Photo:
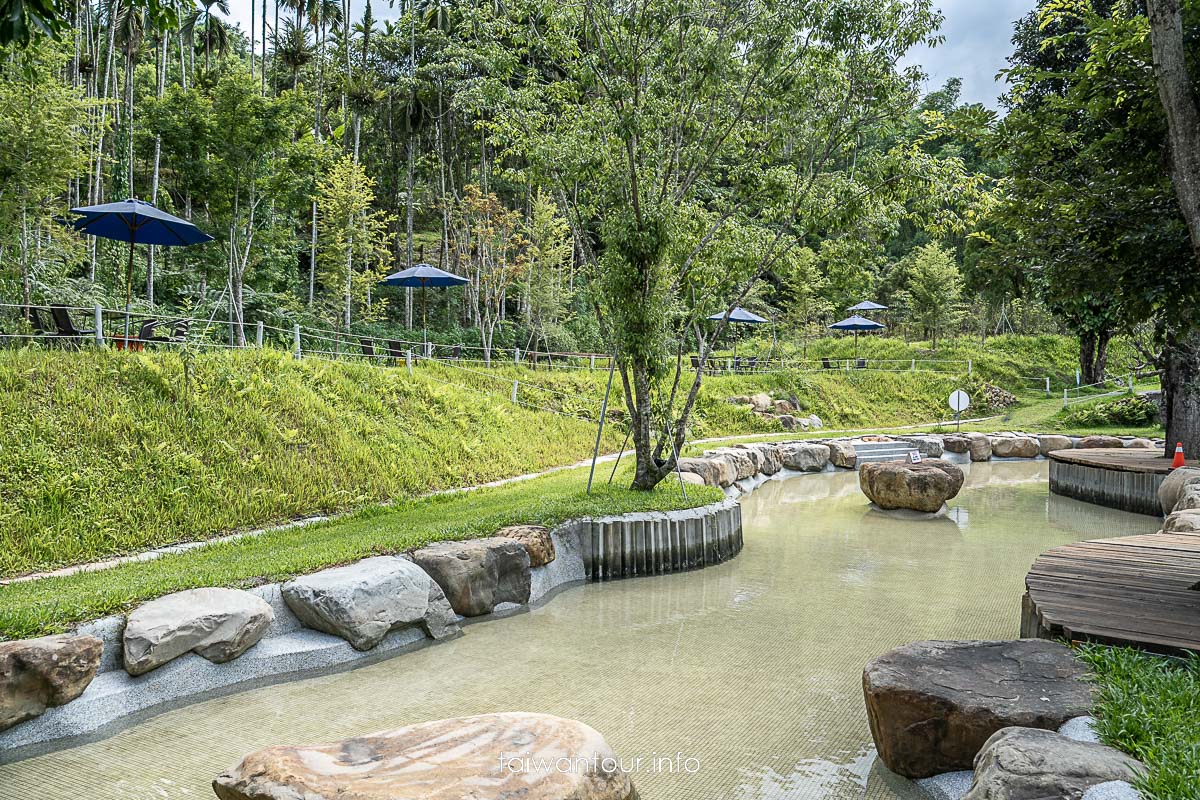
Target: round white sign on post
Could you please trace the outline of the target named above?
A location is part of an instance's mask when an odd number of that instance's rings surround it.
[[[970,405],[970,399],[968,394],[961,390],[956,390],[949,396],[949,405],[952,410],[960,413],[966,410]]]

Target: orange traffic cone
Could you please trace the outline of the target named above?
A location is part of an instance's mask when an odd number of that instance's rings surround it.
[[[1174,459],[1172,465],[1172,469],[1185,466],[1185,458],[1182,443],[1178,443],[1175,450]]]

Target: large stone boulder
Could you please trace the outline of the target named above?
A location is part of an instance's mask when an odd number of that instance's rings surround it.
[[[485,538],[473,540],[438,542],[412,552],[412,559],[432,577],[441,588],[454,611],[469,618],[490,613],[501,603],[528,603],[531,589],[530,558],[524,547],[510,539]]]
[[[704,457],[726,461],[734,477],[730,483],[754,477],[758,471],[758,458],[745,449],[733,448],[722,448],[712,451],[705,451]]]
[[[1200,509],[1188,509],[1174,512],[1168,515],[1164,521],[1163,532],[1170,533],[1189,533],[1200,532]]]
[[[990,441],[993,457],[1004,458],[1036,458],[1040,453],[1040,445],[1038,440],[1032,437],[1024,436],[1006,436],[1004,437],[990,437]]]
[[[971,462],[981,462],[990,460],[992,453],[992,447],[990,438],[985,434],[977,432],[969,432],[964,435],[968,443],[968,451]]]
[[[773,401],[769,394],[765,393],[757,393],[748,398],[754,412],[765,413],[773,410]]]
[[[0,731],[43,714],[46,708],[63,705],[79,697],[91,682],[99,667],[103,646],[99,638],[92,636],[57,635],[27,640],[0,642]]]
[[[1056,730],[1069,719],[1087,714],[1092,702],[1091,691],[1084,679],[1086,670],[1067,647],[1047,640],[1028,639],[1011,641],[921,641],[897,648],[869,662],[864,670],[863,685],[869,724],[880,759],[891,771],[910,778],[921,778],[944,772],[969,769],[988,738],[998,730],[1015,725]]]
[[[1077,444],[1077,448],[1088,449],[1113,448],[1123,448],[1125,443],[1119,438],[1114,436],[1102,435],[1090,435],[1080,439]]]
[[[943,445],[945,452],[956,454],[966,454],[970,452],[970,441],[966,436],[960,435],[948,435],[943,438]]]
[[[345,639],[356,649],[365,651],[374,647],[392,630],[419,624],[434,639],[446,638],[459,632],[457,621],[439,584],[417,565],[406,559],[392,556],[381,556],[366,559],[344,567],[330,569],[297,578],[282,584],[282,595],[290,610],[307,626]],[[521,553],[528,572],[528,555],[518,542],[506,538],[510,548]]]
[[[171,594],[143,604],[128,615],[123,637],[123,653],[125,668],[130,675],[142,675],[190,651],[214,663],[223,663],[237,658],[261,639],[274,619],[274,613],[270,605],[260,597],[242,590],[223,588],[198,588]]]
[[[1172,513],[1176,508],[1185,488],[1194,484],[1200,484],[1200,469],[1188,467],[1180,467],[1171,471],[1160,486],[1158,490],[1158,498],[1164,515]]]
[[[1133,779],[1141,763],[1119,751],[1098,743],[1075,741],[1053,731],[1024,727],[1008,727],[997,732],[988,739],[975,760],[975,781],[963,800],[1026,800],[1057,798],[1064,800],[1079,800],[1088,788],[1112,781]]]
[[[543,566],[553,561],[556,556],[554,543],[548,527],[535,525],[517,525],[503,528],[496,532],[496,536],[500,538],[509,538],[518,541],[526,550],[530,558],[530,567],[536,567]]]
[[[541,714],[501,713],[423,723],[325,745],[269,747],[246,756],[239,765],[215,778],[212,787],[220,800],[314,800],[340,798],[347,800],[398,800],[405,798],[436,800],[636,800],[637,794],[628,775],[621,770],[618,758],[599,733],[579,722]]]
[[[946,501],[955,496],[961,487],[964,479],[963,473],[957,466],[944,461],[930,459],[917,464],[905,462],[880,462],[863,464],[859,471],[860,489],[880,508],[886,510],[905,509],[929,513],[940,511]]]
[[[857,456],[856,451],[852,443],[848,441],[840,441],[837,440],[824,443],[828,451],[828,460],[836,467],[847,469],[854,469],[857,461]]]
[[[921,453],[923,457],[934,458],[938,458],[943,455],[945,449],[941,437],[929,435],[909,435],[899,437],[900,440],[909,443]]]
[[[779,445],[778,450],[781,456],[783,466],[792,470],[808,472],[818,472],[824,470],[829,460],[830,450],[825,444],[794,442]]]
[[[1043,434],[1038,436],[1040,454],[1045,456],[1054,451],[1061,450],[1073,449],[1074,445],[1074,441],[1071,437],[1063,435],[1047,434]]]
[[[773,475],[779,472],[783,467],[780,454],[776,445],[771,443],[754,443],[750,444],[737,445],[738,449],[745,449],[758,454],[759,458],[757,465],[758,472],[765,475]]]
[[[1187,484],[1183,489],[1175,506],[1175,511],[1179,511],[1200,510],[1200,482]]]

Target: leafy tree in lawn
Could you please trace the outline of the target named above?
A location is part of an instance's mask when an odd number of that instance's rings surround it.
[[[962,278],[951,252],[935,242],[930,242],[914,251],[907,271],[908,281],[908,293],[911,304],[911,318],[931,339],[931,346],[936,351],[938,335],[954,326],[961,316],[961,306]]]
[[[492,36],[525,43],[531,56],[509,60],[500,76],[521,113],[500,115],[490,125],[495,143],[530,163],[529,171],[555,187],[594,280],[596,311],[616,354],[636,451],[635,488],[651,489],[674,468],[674,454],[683,446],[701,375],[684,369],[685,334],[705,315],[734,306],[787,253],[903,194],[924,178],[923,193],[941,197],[942,182],[929,180],[933,160],[904,147],[858,159],[857,142],[905,114],[915,102],[918,73],[899,69],[896,63],[911,47],[932,37],[940,18],[925,1],[877,3],[864,0],[814,0],[785,4],[720,4],[696,0],[648,0],[626,8],[575,2],[510,4]],[[757,245],[748,256],[719,264],[705,255],[722,246],[726,228],[735,222]]]

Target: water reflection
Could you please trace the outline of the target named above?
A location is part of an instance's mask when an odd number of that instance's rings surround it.
[[[1155,529],[1153,519],[1047,499],[1045,463],[971,464],[968,482],[946,519],[918,521],[869,516],[854,473],[826,473],[767,483],[744,502],[745,550],[735,561],[706,571],[574,588],[527,614],[471,625],[460,639],[357,670],[248,692],[167,713],[101,742],[0,768],[0,798],[210,798],[210,779],[248,752],[268,744],[321,742],[443,717],[508,710],[552,713],[584,721],[601,731],[623,758],[683,755],[700,761],[696,773],[645,771],[634,776],[643,796],[657,800],[798,800],[802,798],[908,798],[912,787],[874,765],[861,694],[861,669],[868,659],[892,646],[923,638],[991,638],[1016,636],[1023,575],[1035,556],[1049,546],[1096,534],[1095,529],[1131,533]]]

